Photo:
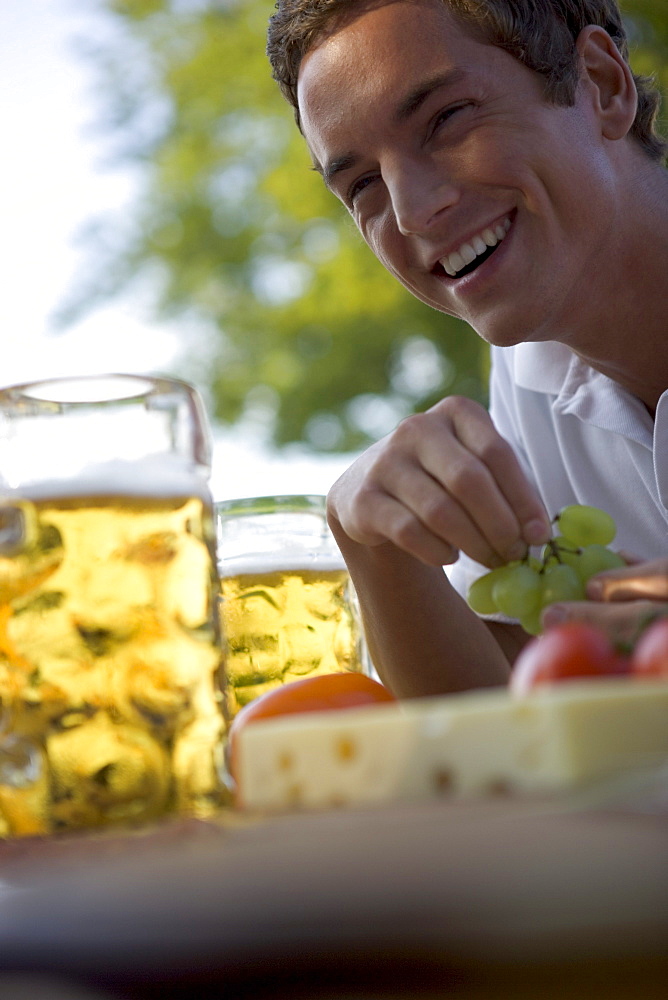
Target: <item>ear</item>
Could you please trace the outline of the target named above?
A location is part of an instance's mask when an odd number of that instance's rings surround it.
[[[637,107],[637,93],[631,70],[608,33],[598,26],[590,25],[583,29],[577,39],[576,46],[580,60],[580,86],[586,86],[594,103],[594,109],[600,121],[602,134],[611,141],[624,138],[629,132],[635,118]]]

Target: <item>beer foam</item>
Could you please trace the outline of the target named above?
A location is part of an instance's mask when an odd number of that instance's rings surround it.
[[[211,500],[205,472],[202,468],[178,456],[159,455],[135,461],[115,460],[87,466],[74,476],[60,479],[54,478],[29,482],[13,491],[14,495],[37,501],[47,499],[84,496],[92,497],[101,496],[155,497],[166,498],[177,496],[198,496],[207,501]]]
[[[255,553],[227,558],[219,558],[219,574],[224,578],[245,575],[259,576],[264,574],[306,571],[311,572],[317,571],[332,572],[346,569],[343,557],[337,552],[324,552],[293,551],[280,552],[272,551],[264,553]]]

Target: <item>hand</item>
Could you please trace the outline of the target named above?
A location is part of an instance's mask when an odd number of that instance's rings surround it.
[[[633,557],[626,557],[629,565],[597,574],[588,581],[586,592],[588,601],[554,605],[545,610],[542,620],[544,626],[575,620],[594,624],[604,629],[615,643],[634,643],[647,624],[655,618],[668,615],[668,557],[648,562],[643,562]]]
[[[408,417],[394,432],[367,450],[333,486],[328,499],[330,518],[353,541],[370,547],[389,542],[429,565],[438,566],[454,562],[460,550],[484,565],[493,567],[524,555],[529,544],[540,544],[550,537],[549,518],[508,443],[499,435],[483,406],[463,397],[447,397],[426,412]]]

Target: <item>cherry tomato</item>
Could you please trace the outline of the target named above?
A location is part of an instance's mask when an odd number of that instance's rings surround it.
[[[236,715],[230,727],[227,746],[228,765],[231,776],[236,781],[236,749],[238,733],[246,726],[262,719],[298,713],[347,709],[381,703],[396,702],[394,695],[381,684],[365,675],[357,673],[331,673],[307,678],[282,685],[256,698],[243,707]]]
[[[629,658],[617,651],[605,633],[593,625],[572,622],[554,626],[541,635],[528,642],[516,660],[510,682],[510,690],[515,693],[524,694],[536,686],[577,679],[621,675],[629,673]]]
[[[668,679],[668,618],[661,618],[648,626],[642,633],[636,644],[631,657],[631,671],[634,676],[654,678],[658,677]]]

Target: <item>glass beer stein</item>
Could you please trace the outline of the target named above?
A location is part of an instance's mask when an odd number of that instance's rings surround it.
[[[319,674],[348,671],[371,672],[353,588],[340,552],[325,520],[325,496],[293,495],[230,500],[216,503],[219,569],[222,589],[221,610],[222,629],[226,645],[226,712],[231,720],[240,708],[259,695],[281,684]]]
[[[164,378],[112,375],[60,379],[0,389],[0,836],[19,836],[116,823],[138,823],[167,814],[208,815],[222,802],[219,755],[224,726],[221,686],[222,647],[216,602],[218,592],[212,500],[208,488],[209,460],[208,431],[199,396],[187,383]]]

